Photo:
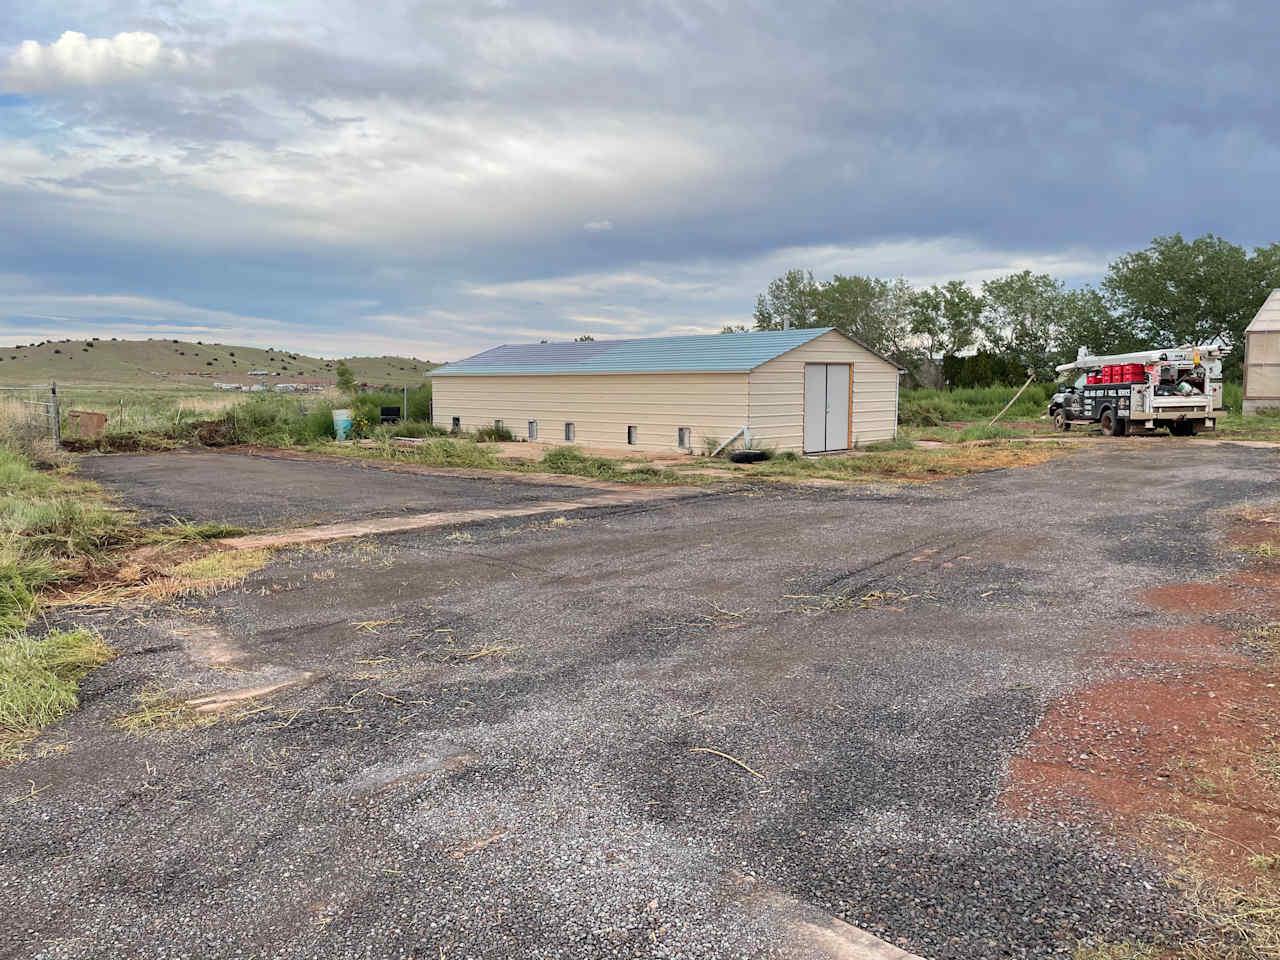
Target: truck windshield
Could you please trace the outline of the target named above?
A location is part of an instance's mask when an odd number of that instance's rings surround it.
[[[1086,384],[1087,380],[1087,374],[1083,373],[1074,381],[1074,387],[1078,389],[1082,387]]]

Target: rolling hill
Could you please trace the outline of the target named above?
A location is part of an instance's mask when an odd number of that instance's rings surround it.
[[[65,340],[18,346],[0,346],[0,385],[27,385],[55,380],[68,386],[127,386],[152,389],[211,388],[213,382],[248,383],[262,378],[250,376],[251,371],[268,371],[272,382],[288,381],[327,384],[335,382],[337,361],[281,350],[165,339],[129,340],[97,339]],[[423,374],[438,365],[414,358],[386,356],[345,358],[358,380],[373,385],[415,385],[422,382]]]

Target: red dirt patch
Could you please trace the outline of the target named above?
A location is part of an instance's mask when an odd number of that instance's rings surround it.
[[[1114,641],[1098,652],[1099,658],[1121,666],[1132,663],[1138,676],[1100,684],[1073,693],[1053,703],[1010,766],[1010,782],[1000,802],[1014,816],[1047,816],[1108,825],[1180,865],[1190,857],[1218,880],[1247,887],[1260,880],[1258,856],[1280,856],[1280,664],[1253,662],[1237,646],[1259,623],[1280,618],[1280,567],[1260,557],[1252,566],[1209,583],[1176,584],[1142,591],[1138,598],[1155,609],[1190,615],[1185,623],[1110,634]],[[1256,516],[1229,520],[1233,542],[1247,542]]]
[[[1233,546],[1243,548],[1256,547],[1265,544],[1280,546],[1280,504],[1250,511],[1245,515],[1233,517],[1229,520],[1226,531],[1226,539]]]
[[[1233,651],[1230,646],[1238,639],[1235,634],[1220,627],[1209,625],[1192,625],[1183,627],[1167,627],[1133,630],[1126,636],[1123,646],[1107,649],[1100,654],[1104,658],[1121,662],[1131,661],[1141,664],[1164,664],[1177,666],[1196,664],[1211,666],[1234,665],[1243,667],[1249,664],[1247,658]]]
[[[1257,614],[1280,610],[1280,574],[1273,569],[1259,568],[1235,572],[1210,583],[1192,583],[1174,584],[1142,591],[1139,595],[1139,600],[1156,609],[1174,612],[1206,615],[1233,612]]]
[[[1220,613],[1238,608],[1242,599],[1235,594],[1232,584],[1221,582],[1205,584],[1176,584],[1145,590],[1139,596],[1141,601],[1158,609],[1181,612],[1204,613]]]
[[[1271,677],[1257,670],[1222,668],[1181,678],[1118,681],[1083,690],[1054,704],[1011,765],[1011,784],[1002,799],[1005,809],[1019,815],[1048,811],[1075,819],[1112,821],[1125,832],[1154,843],[1186,828],[1170,827],[1160,816],[1192,823],[1199,854],[1214,863],[1220,876],[1257,877],[1243,859],[1250,854],[1280,852],[1280,787],[1253,760],[1280,736],[1280,689]]]

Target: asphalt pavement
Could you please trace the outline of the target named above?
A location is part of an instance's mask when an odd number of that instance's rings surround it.
[[[1054,697],[1120,667],[1097,646],[1112,631],[1164,622],[1135,598],[1147,586],[1210,578],[1240,563],[1213,533],[1223,510],[1280,499],[1276,451],[1229,446],[1180,448],[1176,468],[1154,464],[1147,450],[1099,446],[1037,466],[930,484],[816,489],[764,486],[524,521],[491,521],[283,552],[241,588],[139,610],[65,611],[61,621],[95,624],[124,654],[85,680],[82,709],[41,738],[45,756],[0,770],[0,820],[0,957],[746,957],[823,955],[765,902],[770,896],[839,918],[926,958],[1069,957],[1076,940],[1177,938],[1174,895],[1158,865],[1100,833],[999,812],[1009,759]],[[216,726],[133,737],[109,726],[147,684],[184,696],[277,683],[289,685]],[[129,500],[159,512],[174,507],[126,465],[107,478]],[[393,480],[353,470],[362,497],[394,499]],[[192,518],[234,520],[235,504],[211,491]],[[253,501],[257,521],[275,525],[325,504],[276,512],[264,497]],[[275,466],[306,497],[319,489],[308,471],[282,461]],[[458,496],[485,496],[491,485],[461,483]]]

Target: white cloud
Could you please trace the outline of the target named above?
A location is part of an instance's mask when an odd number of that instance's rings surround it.
[[[605,219],[588,221],[583,225],[583,229],[589,232],[602,232],[611,231],[614,227],[612,221]]]
[[[35,92],[69,87],[100,86],[140,79],[171,71],[186,71],[193,63],[185,51],[165,46],[156,34],[141,32],[121,32],[110,38],[91,38],[80,32],[66,31],[53,43],[45,46],[34,40],[24,41],[10,57],[3,79],[5,88],[21,92]]]

